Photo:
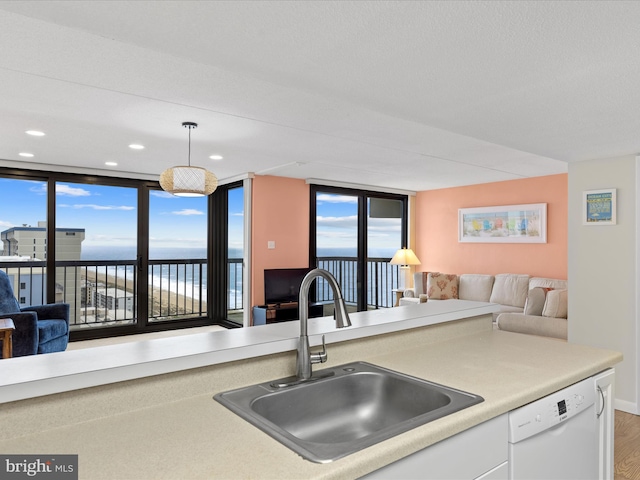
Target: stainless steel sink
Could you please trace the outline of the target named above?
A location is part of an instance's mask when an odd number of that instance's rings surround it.
[[[214,398],[226,407],[310,461],[321,463],[327,463],[429,422],[484,401],[482,397],[406,375],[364,362],[356,362],[314,372],[319,378],[286,388],[274,387],[281,381],[269,382],[217,394]]]

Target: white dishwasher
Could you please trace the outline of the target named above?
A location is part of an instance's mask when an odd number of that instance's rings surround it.
[[[598,423],[595,402],[596,395],[593,378],[589,378],[517,409],[509,413],[509,480],[555,480],[582,480],[597,479],[599,466]]]

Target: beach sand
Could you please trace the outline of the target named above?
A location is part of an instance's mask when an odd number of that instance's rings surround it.
[[[179,293],[170,291],[164,288],[155,287],[149,290],[149,298],[152,299],[152,306],[149,313],[150,318],[191,314],[195,313],[205,315],[207,310],[206,299],[201,300]],[[87,281],[91,283],[101,284],[107,286],[104,288],[117,288],[132,293],[135,291],[133,278],[125,278],[113,275],[110,275],[105,272],[86,270]]]

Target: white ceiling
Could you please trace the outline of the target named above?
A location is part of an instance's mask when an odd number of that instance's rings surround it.
[[[560,1],[425,2],[413,1],[250,1],[93,1],[0,1],[0,160],[0,165],[17,165],[155,179],[168,166],[187,163],[187,131],[180,126],[184,120],[200,123],[192,135],[192,164],[206,166],[223,180],[249,172],[303,178],[312,178],[415,191],[567,172],[567,162],[640,153],[640,2]],[[45,131],[45,137],[35,138],[23,134],[28,128]],[[147,149],[135,152],[126,146],[141,142]],[[225,156],[220,162],[207,158],[216,152]],[[30,160],[17,155],[25,151],[35,154]],[[117,161],[118,167],[105,167],[105,161]]]

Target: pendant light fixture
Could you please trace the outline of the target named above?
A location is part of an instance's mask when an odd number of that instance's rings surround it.
[[[196,197],[208,195],[214,192],[217,187],[218,181],[216,176],[204,168],[198,167],[192,167],[190,163],[191,143],[191,130],[198,127],[197,123],[191,122],[183,122],[182,126],[189,129],[189,137],[188,166],[176,166],[163,171],[159,180],[162,189],[174,195],[184,197]]]

